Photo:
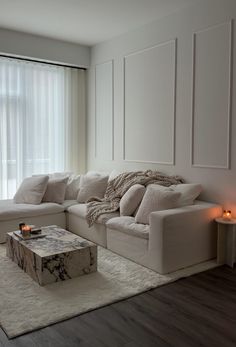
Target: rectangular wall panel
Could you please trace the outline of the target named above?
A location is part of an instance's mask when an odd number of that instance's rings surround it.
[[[232,48],[232,22],[225,23],[194,33],[193,40],[193,88],[192,111],[192,165],[198,167],[229,168],[230,140],[230,124],[231,102],[231,70]]]
[[[175,91],[176,87],[175,83],[176,75],[176,41],[172,40],[153,47],[128,55],[124,59],[124,159],[129,161],[148,162],[174,165],[175,123]]]
[[[108,62],[96,65],[95,70],[95,95],[96,101],[95,118],[95,156],[100,159],[105,160],[113,160],[113,131],[114,133],[113,126],[113,60]]]

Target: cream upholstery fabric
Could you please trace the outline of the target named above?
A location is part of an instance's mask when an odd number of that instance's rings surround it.
[[[59,179],[68,178],[67,186],[66,187],[65,200],[76,200],[78,195],[80,179],[80,175],[76,175],[71,172],[57,172],[53,173],[49,173],[48,175],[50,180],[53,179]],[[44,175],[34,175],[31,177],[35,177],[42,176]]]
[[[48,215],[62,212],[64,211],[64,207],[60,205],[53,203],[42,203],[37,205],[29,204],[16,204],[11,200],[0,200],[0,221],[3,221],[12,219],[29,217],[33,216]]]
[[[69,207],[74,205],[78,204],[77,200],[64,200],[64,202],[60,205],[63,206],[64,210],[67,211]]]
[[[80,175],[71,175],[68,180],[66,190],[65,196],[65,200],[76,200],[78,195],[79,189],[80,179]]]
[[[85,203],[89,198],[94,197],[103,198],[107,187],[108,177],[109,176],[95,175],[90,174],[88,175],[81,175],[80,182],[80,186],[77,201],[81,203]]]
[[[61,178],[49,179],[46,191],[42,201],[45,202],[54,202],[60,204],[61,204],[64,202],[67,185],[68,179],[68,177],[63,177],[65,178]]]
[[[150,184],[149,187],[154,187],[156,189],[163,191],[173,191],[173,188],[170,188],[173,186],[169,187],[157,184]]]
[[[202,186],[199,184],[181,184],[177,185],[174,185],[170,186],[170,188],[177,192],[180,192],[181,194],[181,195],[178,201],[178,206],[184,206],[191,205],[193,204],[195,199],[199,196],[202,190]]]
[[[156,211],[164,210],[173,208],[177,206],[177,202],[181,194],[181,193],[168,190],[164,190],[154,185],[151,185],[147,187],[147,188],[142,201],[140,205],[137,213],[135,217],[135,222],[138,223],[149,224],[149,216],[151,212]]]
[[[68,212],[82,218],[86,219],[87,204],[82,203],[80,204],[74,205],[68,208]],[[105,224],[109,219],[120,216],[119,215],[119,212],[114,212],[112,213],[103,214],[98,218],[97,223],[101,224]]]
[[[47,186],[49,178],[49,176],[44,175],[46,176],[41,176],[29,177],[25,178],[21,184],[14,197],[14,202],[18,204],[36,204],[34,205],[40,204],[45,193]]]
[[[174,209],[152,212],[150,216],[149,257],[149,266],[162,274],[170,272],[208,260],[216,257],[216,238],[217,236],[215,219],[222,214],[222,210],[221,206],[204,202],[196,201],[195,205],[181,207]]]
[[[134,184],[136,185],[131,186],[128,190],[123,196],[120,201],[120,215],[123,216],[132,216],[135,211],[139,205],[143,197],[145,192],[145,188],[144,186],[139,184]]]
[[[71,206],[68,208],[68,212],[76,215],[80,217],[85,218],[86,214],[87,205],[84,203],[77,204],[79,203],[76,204],[78,205]]]
[[[107,226],[107,248],[114,252],[123,256],[135,262],[143,265],[149,267],[149,255],[148,250],[149,240],[144,238],[138,237],[134,235],[123,232],[116,229],[112,229]]]
[[[98,244],[104,247],[107,247],[107,232],[106,225],[104,224],[96,223],[91,227],[89,229],[86,219],[77,215],[72,213],[68,213],[67,216],[67,226],[68,230],[82,237]]]
[[[150,228],[149,225],[147,225],[135,223],[135,218],[133,217],[128,216],[124,216],[122,217],[118,217],[110,219],[107,223],[107,227],[111,229],[117,230],[130,235],[141,238],[148,239],[149,237],[149,232]]]

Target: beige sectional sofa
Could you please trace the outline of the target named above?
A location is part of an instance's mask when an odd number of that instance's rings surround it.
[[[214,204],[196,200],[193,205],[174,208],[150,213],[150,224],[145,224],[135,223],[135,216],[120,216],[119,211],[106,215],[100,216],[96,223],[89,228],[86,219],[86,203],[79,203],[75,200],[65,200],[63,204],[45,202],[38,205],[22,204],[16,204],[11,200],[2,200],[0,203],[0,243],[5,242],[6,233],[18,228],[18,224],[23,221],[29,224],[34,224],[40,226],[56,224],[117,253],[157,272],[163,274],[170,272],[208,260],[216,257],[216,227],[214,219],[222,214],[221,206]]]

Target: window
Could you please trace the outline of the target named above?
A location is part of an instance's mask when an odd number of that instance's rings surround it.
[[[70,148],[71,139],[70,132],[74,137],[79,136],[75,129],[78,125],[79,109],[78,100],[78,93],[79,78],[83,78],[83,71],[41,63],[29,62],[8,58],[0,58],[0,199],[12,197],[23,178],[32,175],[72,169],[68,160],[71,156],[71,151],[76,149]]]

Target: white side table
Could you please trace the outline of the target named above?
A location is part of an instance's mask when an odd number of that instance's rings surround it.
[[[217,263],[220,264],[226,264],[233,268],[235,260],[235,251],[236,229],[236,219],[232,219],[228,221],[223,219],[224,218],[216,218],[215,221],[216,221],[218,225],[217,246]]]

